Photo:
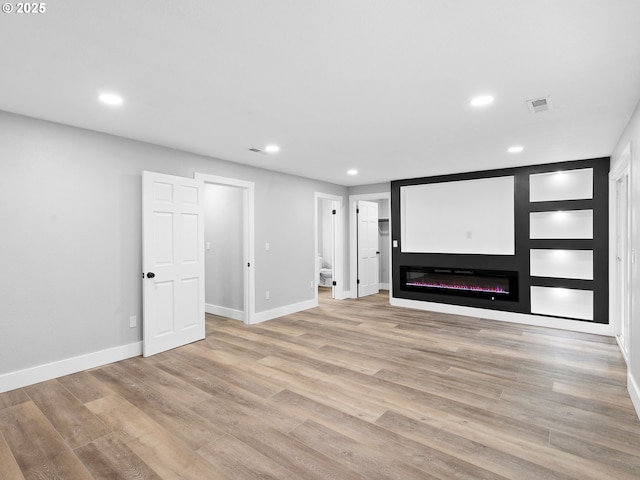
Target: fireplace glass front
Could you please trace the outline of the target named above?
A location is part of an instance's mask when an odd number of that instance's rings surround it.
[[[400,288],[404,290],[440,294],[487,298],[493,300],[504,300],[517,301],[517,272],[469,269],[459,269],[424,267],[401,266],[401,281]]]

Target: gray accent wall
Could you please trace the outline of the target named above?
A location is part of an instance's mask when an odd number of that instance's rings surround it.
[[[255,243],[256,313],[314,300],[315,293],[309,282],[315,280],[314,191],[347,197],[345,187],[219,160],[195,154],[26,117],[0,111],[0,216],[2,223],[0,246],[0,293],[0,375],[133,343],[142,340],[141,239],[141,171],[147,170],[192,178],[198,172],[255,182]],[[136,328],[129,328],[129,317],[136,315],[139,322]],[[265,290],[270,290],[271,300],[265,300]],[[264,249],[266,241],[270,243],[270,252]]]

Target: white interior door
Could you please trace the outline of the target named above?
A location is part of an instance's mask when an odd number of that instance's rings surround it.
[[[358,297],[361,297],[374,294],[379,292],[379,264],[378,257],[379,253],[378,218],[378,205],[376,202],[358,201],[357,208],[357,239],[358,253]]]
[[[143,348],[143,355],[148,356],[205,338],[204,294],[204,184],[197,180],[151,172],[143,172]]]
[[[616,292],[617,296],[616,301],[617,318],[619,319],[619,331],[617,332],[619,343],[627,355],[628,353],[628,343],[630,324],[630,295],[629,287],[630,283],[629,266],[629,216],[628,201],[629,195],[628,172],[625,172],[616,182],[616,229]]]

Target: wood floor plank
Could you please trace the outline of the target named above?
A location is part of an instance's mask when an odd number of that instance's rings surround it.
[[[182,405],[172,396],[167,397],[163,396],[153,388],[129,374],[121,365],[113,364],[93,371],[90,374],[106,384],[121,397],[126,400],[140,410],[147,412],[148,416],[161,425],[172,434],[195,450],[216,438],[221,437],[225,433],[219,430],[210,422],[195,413],[186,406]]]
[[[600,403],[602,403],[617,407],[635,414],[634,406],[627,394],[627,388],[623,386],[616,386],[599,384],[595,382],[581,382],[564,380],[562,381],[555,381],[553,385],[553,391],[556,392],[581,398],[591,401],[596,400]]]
[[[6,441],[0,430],[0,480],[24,480],[21,470]]]
[[[184,381],[176,375],[166,374],[163,370],[156,368],[159,362],[150,363],[147,358],[138,357],[134,358],[127,362],[118,364],[119,368],[143,382],[149,385],[153,385],[153,389],[162,396],[170,398],[179,405],[188,406],[194,405],[211,399],[210,395]]]
[[[374,478],[382,480],[436,480],[440,478],[396,460],[389,461],[385,456],[381,456],[378,449],[363,445],[359,442],[315,422],[311,420],[307,420],[291,432],[291,436],[306,444],[311,446],[328,457],[336,459],[349,468],[359,472],[368,479]]]
[[[505,388],[484,382],[476,381],[469,379],[462,383],[456,379],[451,377],[447,372],[441,373],[436,373],[423,369],[411,366],[407,366],[403,368],[386,368],[382,369],[375,374],[376,378],[383,379],[396,384],[401,385],[418,390],[445,396],[450,392],[457,398],[463,396],[467,398],[466,393],[472,398],[477,395],[496,400],[500,397]]]
[[[288,470],[275,461],[245,444],[230,434],[228,434],[214,442],[199,449],[197,453],[215,465],[231,479],[236,480],[300,480],[300,475]]]
[[[206,348],[202,349],[188,349],[186,348],[176,352],[169,361],[176,359],[188,364],[198,367],[201,371],[213,373],[216,377],[236,386],[241,389],[254,394],[260,397],[267,398],[277,393],[284,388],[272,379],[253,373],[250,368],[245,368],[240,376],[237,366],[220,363],[212,358],[209,354],[210,349]],[[255,362],[249,362],[249,366]]]
[[[578,407],[552,399],[546,394],[534,396],[526,391],[506,389],[501,398],[501,403],[507,406],[511,406],[521,411],[526,411],[529,416],[536,416],[541,423],[555,424],[558,429],[567,421],[568,425],[580,422],[585,425],[604,425],[617,431],[626,431],[636,434],[638,430],[637,419],[627,415],[612,417],[609,409],[604,412],[597,411],[597,402],[590,409]]]
[[[457,458],[463,458],[468,462],[506,478],[517,478],[523,480],[537,480],[543,478],[550,478],[570,480],[572,477],[554,471],[534,462],[528,461],[481,442],[468,439],[443,428],[432,427],[427,420],[423,422],[403,416],[395,412],[389,411],[375,423],[385,428],[416,441],[443,451]]]
[[[8,392],[0,393],[0,410],[9,407],[30,401],[30,400],[24,389],[16,389]]]
[[[161,477],[146,464],[115,435],[107,435],[75,450],[76,454],[93,476],[97,479],[145,480],[161,480]]]
[[[4,437],[23,474],[26,479],[64,479],[93,480],[92,476],[34,403],[28,402],[0,410],[0,431]]]
[[[205,401],[192,407],[192,411],[207,419],[221,430],[233,433],[234,429],[241,423],[253,424],[258,423],[263,423],[286,432],[294,428],[303,421],[267,403],[264,398],[244,390],[209,372],[198,369],[186,362],[165,362],[162,366],[168,372],[173,372],[190,381],[195,386],[210,394],[212,401]]]
[[[60,383],[82,403],[86,403],[103,397],[113,393],[107,386],[97,380],[87,371],[83,371],[81,372],[61,377],[57,379]]]
[[[391,383],[385,380],[332,366],[323,366],[318,371],[315,378],[322,379],[325,384],[334,384],[344,389],[348,389],[385,409],[409,410],[413,414],[420,411],[420,414],[437,416],[448,419],[453,422],[462,423],[470,427],[475,425],[482,430],[491,429],[496,432],[500,431],[515,432],[532,442],[543,443],[547,442],[549,432],[547,428],[540,428],[529,422],[524,422],[479,408],[475,404],[495,406],[496,401],[487,400],[483,397],[476,398],[475,402],[469,402],[468,397],[474,398],[472,394],[463,399],[462,394],[442,396]],[[285,362],[273,360],[282,369],[294,369],[303,370],[299,366],[289,365]],[[464,400],[464,404],[456,399]],[[261,363],[269,359],[265,358]]]
[[[463,459],[458,459],[452,456],[372,423],[344,413],[321,403],[289,391],[283,391],[270,400],[277,401],[282,407],[299,415],[308,415],[310,419],[319,424],[359,443],[379,452],[380,458],[390,463],[394,461],[407,465],[415,471],[422,471],[427,479],[429,475],[442,480],[479,478],[488,479],[504,478],[470,464]]]
[[[207,461],[140,410],[120,397],[113,395],[89,402],[86,406],[102,419],[132,451],[164,479],[209,480],[229,478],[214,465]]]
[[[265,340],[261,338],[250,340],[245,338],[241,338],[228,332],[216,331],[215,336],[216,340],[221,341],[228,345],[231,345],[249,349],[259,350],[264,356],[277,355],[284,355],[297,361],[314,366],[324,363],[324,360],[311,358],[307,355],[308,349],[301,353],[299,345],[293,344],[277,345],[273,345],[269,340]]]
[[[552,430],[550,436],[549,444],[553,447],[586,459],[598,458],[601,462],[627,474],[632,478],[640,478],[640,459],[637,454],[626,453],[616,449],[606,447],[590,442],[586,442],[583,438],[579,438],[568,435]],[[613,472],[611,474],[613,478]]]
[[[269,427],[254,428],[250,425],[242,425],[234,431],[234,436],[244,443],[265,456],[273,460],[301,478],[312,480],[326,480],[330,479],[353,480],[365,480],[366,478],[358,473],[343,466],[339,463],[298,441],[294,437],[284,434],[277,430]]]
[[[74,396],[60,383],[55,379],[24,388],[29,396],[69,445],[73,449],[86,444],[109,433],[110,429],[96,417]]]

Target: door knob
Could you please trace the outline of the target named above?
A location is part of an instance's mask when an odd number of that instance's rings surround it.
[[[154,278],[155,276],[156,275],[152,272],[148,272],[147,274],[147,278]]]

